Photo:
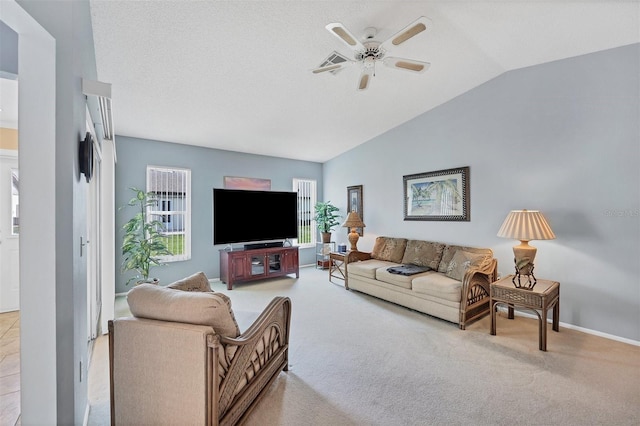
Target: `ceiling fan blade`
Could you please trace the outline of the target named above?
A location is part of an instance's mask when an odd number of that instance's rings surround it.
[[[427,29],[431,27],[431,19],[422,16],[395,34],[387,40],[383,42],[380,46],[386,50],[390,47],[399,45],[405,42],[415,36],[419,34]]]
[[[358,82],[358,91],[362,91],[367,89],[371,80],[373,72],[372,68],[363,68],[363,69]]]
[[[349,47],[354,50],[364,50],[364,46],[349,30],[340,23],[331,23],[325,26],[328,31],[339,39]]]
[[[421,73],[425,71],[430,67],[430,63],[426,62],[409,59],[392,57],[388,57],[383,59],[383,63],[387,66],[399,69],[413,72],[417,73]]]
[[[338,64],[333,64],[313,69],[312,73],[316,74],[331,71],[339,70],[343,68],[344,68],[347,63],[342,63]]]

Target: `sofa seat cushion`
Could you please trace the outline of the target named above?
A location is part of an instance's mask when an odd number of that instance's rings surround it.
[[[412,289],[412,281],[415,279],[426,275],[436,273],[432,271],[429,271],[407,276],[393,273],[387,271],[387,267],[383,267],[376,270],[376,279],[383,282],[397,286],[407,289]]]
[[[214,292],[184,291],[151,284],[139,284],[127,293],[127,300],[131,313],[136,317],[158,320],[211,326],[217,334],[234,338],[241,334],[230,306],[230,299],[223,294]]]
[[[407,239],[401,238],[386,237],[380,236],[382,237],[377,237],[370,256],[374,259],[397,263],[401,263],[404,255],[407,242]]]
[[[376,271],[381,268],[387,268],[393,266],[398,266],[401,264],[381,260],[373,259],[363,261],[350,263],[348,265],[348,275],[356,275],[373,279],[376,279]]]
[[[453,302],[461,302],[461,281],[455,280],[440,273],[430,272],[422,276],[414,278],[412,282],[412,289],[415,293],[428,295]]]
[[[404,255],[403,254],[402,264],[411,264],[421,266],[429,267],[434,270],[437,270],[442,257],[445,244],[441,243],[417,240],[409,240],[407,243]]]

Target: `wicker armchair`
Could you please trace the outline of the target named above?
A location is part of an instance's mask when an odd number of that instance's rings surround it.
[[[288,371],[288,347],[291,312],[291,301],[284,297],[276,297],[245,332],[236,337],[221,336],[212,326],[154,319],[130,317],[109,321],[109,350],[111,393],[111,424],[182,424],[233,425],[243,422],[281,371]]]

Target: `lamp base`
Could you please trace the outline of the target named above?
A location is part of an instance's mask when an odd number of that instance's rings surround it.
[[[348,235],[348,239],[351,245],[350,251],[357,251],[357,247],[356,245],[359,238],[359,234],[356,232],[355,228],[352,228],[350,233]]]
[[[521,244],[513,247],[515,268],[516,273],[513,278],[512,281],[515,287],[527,290],[532,290],[537,282],[533,273],[534,267],[533,262],[535,258],[537,250],[535,247],[528,245],[528,241],[521,241]]]
[[[537,281],[533,273],[533,265],[531,265],[528,273],[520,273],[516,266],[516,274],[512,277],[512,282],[516,288],[527,290],[532,290],[537,282]]]

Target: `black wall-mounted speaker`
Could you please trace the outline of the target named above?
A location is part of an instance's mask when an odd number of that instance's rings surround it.
[[[79,168],[81,173],[85,175],[86,181],[88,184],[92,177],[94,160],[93,149],[93,139],[91,133],[87,132],[84,140],[80,141],[79,144],[78,154],[79,160]]]

